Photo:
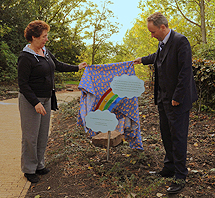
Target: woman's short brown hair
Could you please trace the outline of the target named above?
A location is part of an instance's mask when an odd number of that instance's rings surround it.
[[[26,39],[28,42],[32,41],[32,36],[36,37],[40,37],[43,31],[45,30],[49,31],[50,30],[50,26],[45,22],[40,20],[36,20],[31,22],[30,22],[27,27],[26,27],[24,31],[24,35]]]

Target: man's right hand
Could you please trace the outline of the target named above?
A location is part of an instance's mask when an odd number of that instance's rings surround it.
[[[134,66],[136,64],[141,64],[142,63],[141,59],[143,58],[140,57],[138,58],[136,58],[133,62]]]

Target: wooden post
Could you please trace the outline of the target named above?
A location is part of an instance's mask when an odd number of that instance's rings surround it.
[[[107,161],[109,161],[110,151],[110,143],[111,131],[108,131],[108,138],[107,151]]]

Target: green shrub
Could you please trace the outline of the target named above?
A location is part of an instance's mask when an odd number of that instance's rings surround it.
[[[0,82],[9,82],[14,81],[17,77],[17,57],[10,51],[9,47],[5,42],[1,42],[0,45]]]
[[[80,81],[83,74],[83,71],[85,70],[81,70],[77,72],[55,72],[55,83],[57,84],[61,84],[67,81]]]
[[[213,60],[197,59],[193,59],[192,63],[194,76],[198,93],[198,100],[196,103],[198,111],[202,111],[213,112],[215,109],[215,61]],[[153,79],[154,77],[153,72],[154,74],[154,67],[149,67],[149,69],[151,73],[149,76]]]
[[[194,76],[198,93],[199,98],[198,101],[199,107],[199,111],[209,109],[215,109],[215,61],[211,60],[198,59],[194,59],[193,62],[193,66]],[[204,107],[203,109],[202,107],[203,105]],[[204,108],[206,107],[208,107],[209,108]]]
[[[200,44],[196,46],[195,47],[193,51],[193,57],[196,58],[211,60],[215,60],[215,47],[214,42],[211,41],[209,44]]]

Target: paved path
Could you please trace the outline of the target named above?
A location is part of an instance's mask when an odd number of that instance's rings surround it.
[[[27,181],[22,172],[20,167],[21,155],[21,133],[20,120],[18,108],[18,98],[0,101],[0,198],[24,198],[29,188],[31,183]],[[57,93],[57,97],[59,103],[72,100],[73,98],[82,95],[79,91],[77,92],[61,92]]]

